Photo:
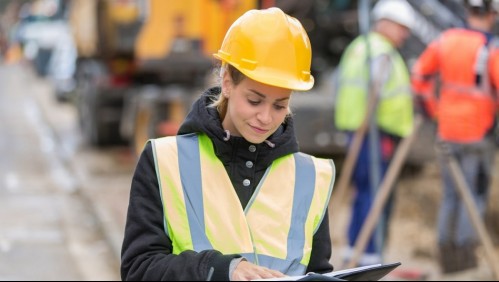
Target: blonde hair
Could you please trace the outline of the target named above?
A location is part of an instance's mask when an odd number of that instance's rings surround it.
[[[230,64],[224,63],[220,66],[219,71],[219,78],[221,82],[226,71],[229,73],[232,84],[237,86],[240,83],[246,78],[246,76]],[[228,104],[228,100],[222,92],[218,96],[210,106],[216,108],[219,113],[221,120],[224,120],[227,110]],[[222,85],[222,83],[219,84]]]

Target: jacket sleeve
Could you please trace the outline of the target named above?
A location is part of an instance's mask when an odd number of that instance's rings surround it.
[[[330,262],[331,256],[331,239],[329,229],[329,225],[328,212],[326,209],[325,215],[318,229],[313,238],[312,249],[310,261],[308,266],[306,272],[325,273],[333,271],[333,267]]]
[[[129,203],[124,236],[121,253],[121,280],[178,280],[205,281],[211,268],[214,270],[211,280],[229,280],[229,267],[232,259],[240,257],[239,255],[224,255],[214,249],[201,252],[185,251],[178,255],[172,254],[172,242],[164,230],[164,222],[163,207],[159,190],[151,144],[149,143],[145,148],[137,164],[132,180]]]
[[[419,101],[417,102],[423,105],[422,109],[426,115],[432,118],[436,118],[438,114],[437,111],[437,99],[434,92],[435,91],[436,75],[438,74],[440,65],[439,58],[439,40],[436,40],[431,43],[428,46],[420,56],[412,68],[411,79],[412,89]]]

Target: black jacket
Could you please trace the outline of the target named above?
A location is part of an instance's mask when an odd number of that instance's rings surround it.
[[[122,250],[121,274],[122,280],[206,280],[210,267],[214,269],[212,280],[229,280],[229,266],[232,259],[241,257],[237,254],[231,255],[224,255],[215,250],[209,250],[198,253],[193,251],[187,251],[177,255],[172,255],[172,241],[165,235],[164,226],[163,208],[161,200],[151,145],[147,144],[139,160],[132,181],[126,226]],[[246,206],[263,174],[272,161],[282,156],[298,151],[298,146],[294,133],[292,119],[288,119],[286,123],[264,143],[258,144],[251,144],[241,137],[231,137],[225,142],[226,132],[223,130],[219,116],[215,108],[207,107],[215,96],[220,94],[220,88],[213,88],[204,93],[194,104],[190,112],[179,130],[179,134],[198,132],[206,133],[211,139],[214,145],[216,154],[223,163],[235,188],[243,208]],[[328,223],[327,213],[314,237],[311,259],[307,270],[320,273],[332,271],[332,265],[328,262],[331,255],[331,244]],[[250,186],[243,186],[243,180],[250,180]],[[256,151],[248,149],[255,145]]]

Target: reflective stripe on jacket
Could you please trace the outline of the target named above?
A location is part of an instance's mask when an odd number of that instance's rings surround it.
[[[496,51],[488,52],[487,38],[484,33],[472,30],[455,28],[444,32],[439,39],[430,44],[417,61],[413,68],[413,87],[415,92],[422,97],[431,115],[437,119],[438,125],[438,135],[442,140],[461,143],[475,142],[481,140],[493,125],[496,109],[495,93],[491,89],[490,80],[496,85],[499,80],[499,58]],[[440,77],[440,89],[439,98],[435,97],[432,78],[438,73]],[[483,54],[487,54],[486,61],[481,62]],[[480,82],[486,82],[483,88]]]
[[[240,254],[253,263],[277,270],[289,275],[304,274],[311,255],[313,236],[323,219],[330,197],[335,177],[335,169],[332,160],[321,159],[300,153],[285,156],[274,161],[265,174],[244,211],[222,162],[216,157],[211,140],[205,134],[189,134],[179,136],[159,138],[152,141],[158,178],[165,213],[165,231],[172,241],[174,255],[189,250],[200,251],[214,248],[225,254]]]
[[[378,33],[371,32],[368,36],[371,57],[373,61],[384,56],[388,56],[391,68],[381,67],[382,75],[387,77],[385,83],[381,86],[376,113],[377,124],[383,131],[400,137],[404,137],[411,133],[413,128],[413,101],[410,86],[410,76],[404,60],[390,42]],[[365,118],[368,106],[369,96],[368,88],[369,80],[369,67],[365,36],[359,36],[352,42],[343,55],[339,66],[338,79],[335,107],[335,123],[337,128],[341,130],[349,130],[353,131],[360,127]]]

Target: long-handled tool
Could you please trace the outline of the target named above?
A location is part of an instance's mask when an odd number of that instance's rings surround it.
[[[487,260],[494,273],[496,279],[499,280],[499,257],[495,252],[493,243],[479,214],[475,201],[474,201],[467,183],[464,178],[463,173],[457,161],[445,147],[439,147],[440,151],[445,159],[450,170],[458,193],[465,205],[470,217],[472,223],[475,230],[479,236],[480,240],[483,245]]]
[[[365,39],[365,43],[367,56],[368,88],[368,104],[365,117],[359,128],[355,132],[352,141],[348,149],[341,171],[339,179],[334,189],[334,195],[331,199],[328,207],[330,220],[334,214],[332,213],[333,207],[337,207],[337,206],[344,201],[344,194],[350,183],[354,167],[357,161],[359,153],[367,131],[375,116],[379,94],[380,83],[377,81],[373,81],[371,70],[371,50],[368,34],[370,27],[369,17],[370,19],[369,8],[370,0],[361,0],[358,6],[359,24],[359,28]],[[387,64],[384,61],[383,67]]]
[[[370,95],[371,97],[365,119],[359,128],[355,132],[351,143],[348,149],[344,163],[343,163],[339,179],[334,190],[334,195],[331,199],[329,203],[329,212],[331,213],[334,207],[336,207],[343,202],[345,197],[344,195],[349,185],[351,180],[354,167],[357,161],[362,144],[368,128],[369,126],[370,120],[373,116],[376,106],[376,95]]]
[[[384,178],[377,193],[368,215],[357,238],[354,248],[352,256],[347,265],[346,268],[351,268],[356,266],[362,253],[363,253],[367,245],[369,239],[376,226],[382,211],[394,186],[396,180],[402,167],[411,146],[416,136],[423,121],[423,118],[419,115],[417,115],[414,124],[414,128],[412,134],[402,140],[397,150]]]
[[[348,188],[352,177],[353,170],[358,158],[360,150],[370,124],[376,116],[375,115],[378,104],[379,96],[378,94],[381,84],[378,80],[374,85],[375,86],[369,88],[369,99],[366,114],[362,123],[355,132],[351,143],[348,149],[344,163],[343,163],[339,179],[334,189],[334,195],[331,199],[328,206],[330,219],[334,214],[332,210],[344,201],[346,189]],[[382,70],[384,69],[388,62],[386,57],[381,63]]]

